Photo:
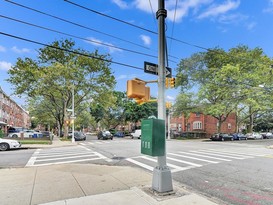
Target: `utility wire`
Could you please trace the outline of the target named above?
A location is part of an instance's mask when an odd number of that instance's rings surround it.
[[[170,50],[171,50],[172,44],[172,40],[174,32],[174,27],[176,19],[176,14],[177,10],[178,0],[176,0],[175,11],[172,25],[171,38],[170,46]]]
[[[150,48],[144,46],[127,40],[117,37],[113,35],[102,32],[97,30],[80,24],[64,19],[60,17],[43,12],[23,5],[9,0],[5,0],[6,2],[11,3],[17,6],[19,6],[32,11],[48,16],[59,20],[67,23],[72,24],[79,27],[95,32],[117,39],[121,41],[129,43],[134,45],[137,46],[150,50]]]
[[[81,5],[68,0],[63,0],[66,2],[81,8],[97,14],[111,19],[117,21],[118,21],[125,24],[129,25],[133,27],[135,27],[142,30],[154,33],[155,34],[157,34],[157,32],[152,31],[143,27],[138,26],[134,24],[130,23],[126,21],[124,21],[120,19],[107,15],[92,9],[85,7]]]
[[[138,26],[133,24],[120,19],[107,15],[92,9],[90,9],[81,5],[75,3],[68,0],[63,0],[66,2],[76,6],[84,9],[89,11],[103,16],[119,22],[129,25],[133,27],[135,27],[148,32],[158,35],[158,32],[153,31],[149,29],[147,29],[143,27]],[[194,47],[205,50],[210,50],[210,49],[200,46],[190,43],[177,39],[176,39],[172,37],[168,37],[168,36],[166,37],[174,41],[188,45]],[[7,0],[5,1],[9,1],[11,0]]]
[[[28,42],[35,44],[40,45],[51,48],[60,50],[71,53],[78,55],[79,55],[95,59],[111,63],[127,67],[129,67],[140,70],[143,70],[143,68],[141,68],[127,64],[114,61],[110,60],[104,59],[90,55],[83,53],[75,51],[62,48],[50,45],[36,41],[21,37],[6,33],[0,31],[0,35],[2,35],[17,39]]]
[[[152,55],[136,51],[128,49],[115,46],[97,41],[91,40],[90,39],[77,36],[63,32],[56,30],[48,28],[34,24],[27,22],[16,19],[6,16],[4,16],[0,14],[0,17],[8,19],[14,21],[31,26],[35,27],[49,31],[65,35],[75,38],[91,42],[93,43],[102,45],[118,49],[133,53],[147,56],[155,58],[159,58],[156,56]],[[178,63],[174,61],[173,61],[171,62]]]

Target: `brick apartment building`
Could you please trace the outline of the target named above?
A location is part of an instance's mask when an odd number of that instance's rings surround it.
[[[218,120],[215,118],[209,115],[205,115],[201,113],[191,113],[189,117],[190,118],[186,118],[182,115],[178,117],[171,117],[170,122],[170,129],[174,131],[196,133],[201,134],[201,136],[209,137],[213,134],[217,132]],[[235,113],[231,113],[227,118],[225,122],[222,123],[221,128],[221,132],[226,133],[232,133],[236,132],[236,117]]]
[[[29,128],[31,123],[29,113],[25,110],[19,105],[9,96],[3,91],[1,87],[0,88],[0,126],[1,130],[5,133],[7,133],[7,128],[10,127],[18,127]]]

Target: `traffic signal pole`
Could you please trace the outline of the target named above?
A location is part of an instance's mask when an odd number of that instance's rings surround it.
[[[165,53],[166,49],[165,38],[165,19],[167,15],[167,11],[165,9],[165,0],[158,0],[158,10],[156,16],[158,20],[158,30],[159,28],[158,35],[158,72],[158,119],[162,119],[166,121],[166,113],[165,92],[165,65]],[[165,141],[165,152],[164,156],[159,156],[157,161],[157,165],[153,171],[153,176],[152,187],[154,191],[161,192],[168,192],[173,191],[172,179],[171,172],[166,162],[166,138]],[[166,124],[165,129],[166,131]]]

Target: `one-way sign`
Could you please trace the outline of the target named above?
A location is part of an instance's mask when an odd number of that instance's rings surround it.
[[[158,75],[158,66],[159,65],[155,64],[148,62],[144,62],[144,72],[156,75]],[[169,78],[173,77],[172,76],[171,68],[166,67],[165,70],[165,76]]]

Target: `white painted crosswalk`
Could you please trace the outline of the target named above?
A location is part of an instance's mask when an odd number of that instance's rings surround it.
[[[108,158],[97,152],[95,152],[88,148],[82,146],[79,146],[75,147],[67,147],[57,148],[47,149],[41,150],[43,149],[37,149],[29,160],[26,165],[26,167],[37,166],[42,166],[60,164],[72,163],[85,162],[97,160],[101,160],[102,159],[106,161],[112,161],[112,160]]]
[[[212,149],[199,149],[201,150],[180,151],[173,153],[167,153],[167,164],[171,171],[173,173],[190,169],[203,167],[211,164],[215,164],[229,162],[236,160],[244,160],[253,158],[258,157],[266,156],[266,153],[252,153],[244,152],[246,153],[235,151],[231,151]],[[150,171],[153,171],[154,167],[156,166],[157,160],[155,157],[146,156],[142,155],[137,157],[127,158],[126,160],[134,164]]]

